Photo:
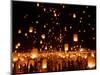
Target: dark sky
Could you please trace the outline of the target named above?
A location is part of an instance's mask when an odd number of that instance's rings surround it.
[[[34,47],[39,48],[37,49],[45,50],[45,49],[49,50],[51,49],[58,50],[61,48],[63,51],[63,47],[65,43],[68,43],[70,47],[73,47],[73,34],[78,34],[78,43],[77,43],[80,48],[80,46],[83,48],[93,49],[96,50],[96,6],[89,6],[83,5],[85,6],[79,5],[59,4],[46,3],[28,2],[23,2],[13,1],[12,4],[12,32],[13,42],[12,40],[13,46],[13,51],[17,49],[19,51],[24,51],[30,49],[31,49]],[[20,43],[20,46],[17,46],[17,48],[16,49],[16,45],[18,45],[18,43]],[[42,36],[46,36],[45,37],[43,40]],[[32,31],[29,31],[29,29],[32,29]]]

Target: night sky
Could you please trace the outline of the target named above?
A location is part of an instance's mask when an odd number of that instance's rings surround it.
[[[13,40],[12,41],[13,47],[13,51],[16,50],[23,52],[21,51],[26,51],[33,48],[34,47],[39,49],[40,50],[59,50],[59,49],[63,50],[64,44],[67,43],[68,43],[70,47],[73,47],[73,34],[78,34],[78,46],[84,48],[93,49],[91,50],[96,50],[96,6],[89,6],[83,5],[85,6],[79,5],[61,4],[44,3],[30,2],[23,2],[13,1],[12,4],[12,15],[13,13],[12,20],[12,36]]]

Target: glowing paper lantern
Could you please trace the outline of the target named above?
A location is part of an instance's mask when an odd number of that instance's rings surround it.
[[[15,47],[17,50],[21,44],[19,43],[17,43]]]
[[[65,44],[64,47],[65,52],[67,52],[69,47],[69,45],[67,44]]]
[[[45,39],[45,34],[42,34],[41,37],[43,39]]]
[[[21,29],[19,29],[18,31],[19,35],[21,33]]]
[[[47,46],[45,46],[45,50],[47,50]]]
[[[18,43],[17,46],[20,46],[20,43]]]
[[[94,68],[95,68],[96,65],[95,58],[91,57],[88,57],[88,68],[91,68],[89,69]]]
[[[19,63],[18,65],[18,69],[20,69],[21,68]]]
[[[57,15],[55,12],[54,14],[55,18]]]
[[[42,64],[42,68],[45,69],[47,68],[47,60],[45,59],[43,59]]]
[[[78,40],[78,34],[74,34],[73,37],[73,41],[77,42]]]
[[[18,59],[18,57],[13,57],[13,62],[16,62]]]
[[[40,42],[41,45],[43,43],[41,39]]]
[[[18,45],[16,45],[15,48],[18,49]]]
[[[24,58],[22,57],[19,58],[21,59],[19,60],[24,61]]]
[[[29,33],[32,33],[33,31],[33,27],[29,27]]]
[[[39,3],[37,3],[37,7],[39,7]]]
[[[95,57],[94,53],[91,53],[91,57]]]
[[[74,12],[73,17],[74,18],[76,18],[76,14]]]
[[[27,36],[27,33],[25,33],[25,36]]]
[[[12,62],[12,66],[14,69],[14,64]]]
[[[31,54],[31,58],[33,59],[37,57],[38,55],[38,49],[37,48],[33,48]]]

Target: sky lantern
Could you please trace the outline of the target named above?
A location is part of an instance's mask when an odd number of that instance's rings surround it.
[[[43,39],[45,39],[45,34],[42,34],[41,37]]]
[[[33,26],[29,27],[29,33],[32,33],[33,31],[33,27],[31,27]]]
[[[25,36],[27,36],[27,33],[25,33]]]
[[[40,42],[41,45],[43,43],[41,39]]]
[[[73,14],[73,18],[76,18],[76,14],[74,12]]]
[[[93,57],[94,59],[95,55],[94,53],[93,53],[91,53],[91,57]]]
[[[20,30],[19,28],[18,33],[21,34],[21,29]]]
[[[64,47],[65,52],[67,52],[69,47],[69,45],[67,44],[65,44]]]
[[[31,52],[31,58],[33,59],[37,57],[38,55],[38,49],[37,48],[33,48]]]
[[[17,43],[15,47],[17,50],[19,48],[21,44],[19,43]]]
[[[89,69],[94,68],[95,68],[96,64],[95,58],[91,57],[88,57],[88,68],[91,68]]]
[[[14,62],[18,61],[18,57],[16,56],[13,57],[13,62]]]
[[[16,44],[19,46],[20,46],[20,43]]]
[[[78,41],[78,34],[74,34],[73,37],[73,41],[76,42]]]
[[[45,59],[43,59],[42,64],[42,69],[46,69],[47,67],[47,60]]]
[[[45,46],[45,50],[47,50],[47,46]]]
[[[18,49],[18,46],[16,44],[15,48]]]

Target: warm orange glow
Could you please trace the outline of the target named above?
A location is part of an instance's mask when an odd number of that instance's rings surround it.
[[[24,61],[24,58],[21,57],[20,60],[23,61]]]
[[[15,48],[18,49],[18,46],[16,44]]]
[[[52,48],[52,46],[49,47]]]
[[[27,36],[27,33],[25,33],[25,36]]]
[[[20,46],[20,43],[18,43],[17,46]]]
[[[39,7],[39,3],[37,3],[37,7]]]
[[[28,65],[28,71],[30,69],[30,65]]]
[[[95,59],[92,57],[88,57],[88,68],[94,68],[96,65]]]
[[[37,57],[37,55],[36,54],[32,54],[31,57],[33,59]]]
[[[18,31],[19,35],[21,33],[21,29],[19,29]]]
[[[74,12],[73,17],[74,18],[76,18],[76,14]]]
[[[45,34],[43,34],[41,35],[42,39],[45,39]]]
[[[15,62],[19,59],[17,57],[13,57],[13,62]]]
[[[45,46],[45,50],[47,50],[47,46]]]
[[[29,66],[31,64],[33,67],[35,63],[34,64],[34,60],[30,60],[29,62]]]
[[[31,54],[31,58],[33,59],[37,57],[38,55],[38,49],[34,48],[33,47]]]
[[[43,59],[42,64],[42,68],[45,69],[47,68],[47,60],[45,59]]]
[[[20,69],[20,65],[18,65],[18,69]]]
[[[94,68],[95,66],[95,64],[91,63],[89,63],[88,66],[90,68]]]
[[[91,53],[91,56],[94,57],[95,57],[94,53]]]
[[[54,14],[55,18],[57,15],[55,12]]]
[[[77,42],[78,40],[78,34],[74,34],[73,37],[73,41]]]
[[[41,39],[40,42],[41,45],[43,43]]]
[[[67,44],[65,44],[64,47],[65,52],[69,50],[68,49],[69,45]]]
[[[82,48],[80,48],[80,52],[84,51],[84,49]]]
[[[18,48],[18,47],[22,44],[18,43],[17,44],[15,47],[17,50]]]
[[[32,33],[33,31],[33,27],[29,27],[29,33]]]

